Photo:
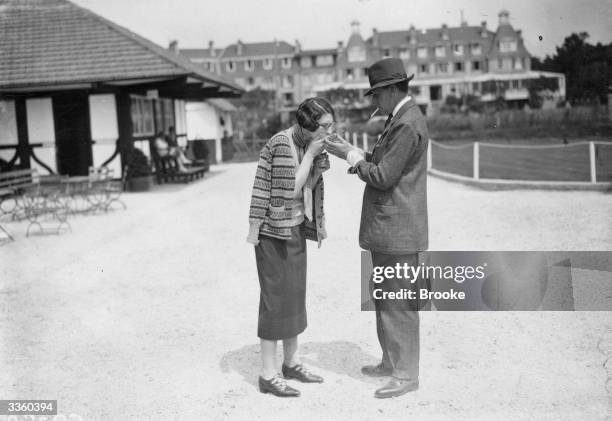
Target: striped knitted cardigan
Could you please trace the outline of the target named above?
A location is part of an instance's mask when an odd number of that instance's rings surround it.
[[[249,219],[249,238],[256,238],[260,234],[284,240],[291,239],[291,203],[295,186],[296,165],[291,149],[293,127],[273,136],[261,150],[252,192]],[[311,187],[313,191],[313,218],[312,222],[305,218],[305,235],[308,240],[318,241],[319,245],[326,236],[323,200],[324,196],[324,187],[322,174],[315,185]]]

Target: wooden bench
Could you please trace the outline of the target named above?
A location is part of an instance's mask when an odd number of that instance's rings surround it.
[[[205,172],[209,169],[207,165],[199,166],[187,166],[185,170],[181,171],[176,157],[168,156],[160,156],[155,145],[154,139],[150,139],[150,150],[155,171],[156,180],[158,184],[167,183],[180,182],[185,183],[204,177]]]

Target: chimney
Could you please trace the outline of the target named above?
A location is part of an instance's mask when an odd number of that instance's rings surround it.
[[[214,44],[212,40],[210,40],[208,44],[209,49],[209,53],[210,57],[215,57],[216,54],[214,48]]]
[[[243,54],[243,46],[244,48],[242,41],[239,39],[237,42],[237,55],[239,55],[239,56]]]
[[[354,19],[351,23],[351,28],[352,34],[356,34],[359,35],[360,33],[360,25],[359,21],[355,20]]]
[[[449,39],[448,30],[448,25],[444,23],[443,25],[442,23],[441,37],[443,40],[447,40]]]
[[[487,36],[487,25],[486,21],[482,21],[481,23],[481,27],[480,31],[481,37],[486,38]]]
[[[467,26],[467,22],[464,17],[464,13],[463,9],[461,9],[460,14],[460,25],[461,27],[465,27]]]
[[[372,44],[374,47],[378,47],[379,45],[379,36],[378,32],[376,28],[373,28],[372,31]]]
[[[177,54],[179,53],[178,48],[178,41],[176,40],[172,40],[169,44],[168,50],[169,50],[174,53]]]
[[[417,40],[417,32],[415,27],[412,23],[409,29],[410,35],[409,34],[411,44],[416,44]]]
[[[509,16],[509,12],[506,10],[501,10],[498,15],[499,21],[499,26],[508,25],[510,25]]]
[[[299,40],[297,38],[295,41],[295,53],[300,53],[302,49],[301,48],[301,44]]]
[[[337,49],[338,53],[342,53],[344,47],[343,46],[343,41],[338,41],[337,45]]]

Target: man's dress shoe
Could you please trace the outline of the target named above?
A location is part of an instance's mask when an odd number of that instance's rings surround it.
[[[391,376],[393,369],[385,367],[381,362],[377,365],[368,365],[361,368],[361,371],[364,375],[372,377],[380,377]]]
[[[272,378],[273,379],[267,380],[259,376],[259,386],[260,392],[265,393],[271,393],[279,397],[296,397],[300,396],[300,392],[293,388],[288,385],[284,378],[279,375],[277,375]]]
[[[308,383],[323,383],[323,377],[310,373],[302,364],[298,364],[292,367],[289,367],[283,364],[282,369],[283,376],[288,379],[296,379],[301,382]]]
[[[400,396],[412,391],[418,390],[418,381],[410,380],[404,380],[395,378],[391,378],[391,379],[386,385],[379,389],[375,393],[375,398],[388,398]]]

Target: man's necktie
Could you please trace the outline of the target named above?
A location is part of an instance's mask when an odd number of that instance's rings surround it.
[[[393,114],[389,114],[389,115],[384,125],[384,127],[383,131],[387,129],[388,125],[389,125],[393,116]]]

